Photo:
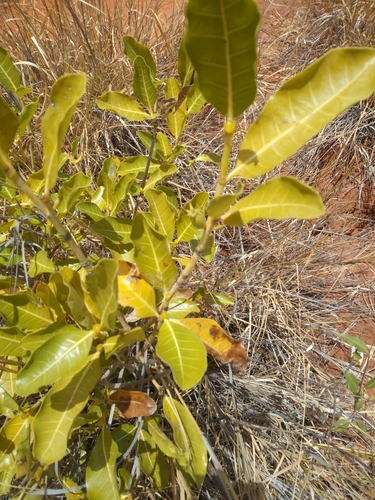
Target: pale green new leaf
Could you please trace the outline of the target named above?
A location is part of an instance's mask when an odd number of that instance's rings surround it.
[[[348,371],[345,375],[346,380],[349,388],[353,394],[358,394],[359,392],[359,382],[356,376],[353,374],[349,372]]]
[[[201,486],[206,475],[208,459],[207,458],[207,451],[201,435],[201,432],[194,418],[186,407],[177,401],[171,398],[166,396],[163,401],[163,408],[166,418],[173,428],[174,441],[187,458],[187,466],[184,467],[183,463],[179,463],[194,480],[199,488]]]
[[[9,325],[16,327],[23,330],[37,330],[46,327],[54,321],[53,315],[50,309],[41,305],[37,299],[33,300],[30,294],[22,292],[8,295],[4,294],[0,294],[0,314],[2,315]]]
[[[141,56],[144,60],[147,65],[150,69],[151,75],[154,80],[156,76],[156,64],[154,60],[148,47],[136,41],[133,37],[129,36],[123,36],[124,48],[124,54],[134,63],[137,56]]]
[[[166,237],[151,227],[144,214],[138,213],[134,219],[131,237],[135,248],[135,261],[139,269],[144,275],[149,282],[157,288],[166,290],[173,284],[177,277],[177,268],[171,257],[168,243]]]
[[[145,192],[145,196],[149,204],[151,213],[154,216],[158,231],[162,233],[167,237],[168,241],[172,241],[174,235],[175,227],[175,212],[171,207],[168,201],[167,196],[163,191],[152,189],[150,189]]]
[[[131,121],[144,121],[153,117],[143,109],[134,98],[119,92],[110,91],[99,97],[96,102],[99,108],[102,109],[114,112],[118,115]]]
[[[118,260],[102,258],[95,267],[90,270],[86,277],[86,291],[92,302],[95,307],[90,307],[92,313],[100,319],[100,324],[104,330],[111,331],[115,329],[116,318],[118,307],[118,295],[117,276],[119,267]]]
[[[13,417],[15,412],[19,411],[19,406],[15,400],[4,388],[5,387],[0,386],[0,414],[7,417]]]
[[[156,490],[162,490],[167,486],[170,474],[170,467],[165,457],[159,448],[157,447],[155,442],[148,432],[142,430],[140,434],[140,439],[138,445],[138,454],[142,471],[152,480],[153,485]]]
[[[30,277],[34,277],[46,273],[52,273],[56,270],[53,261],[49,259],[47,253],[43,250],[38,252],[30,259],[28,272]]]
[[[89,187],[92,181],[90,177],[85,175],[81,172],[79,172],[72,176],[69,180],[65,181],[59,191],[59,194],[55,203],[55,207],[59,215],[65,214],[69,212],[73,211],[74,207],[80,196],[84,193],[85,189]]]
[[[76,416],[82,411],[86,404],[90,393],[93,389],[100,376],[101,370],[101,363],[98,355],[88,362],[79,372],[72,376],[66,376],[62,379],[56,382],[55,384],[45,397],[39,410],[33,422],[34,440],[34,457],[44,465],[48,465],[63,458],[66,453],[68,439],[71,427]]]
[[[38,391],[41,387],[51,385],[57,381],[68,373],[72,375],[76,373],[86,364],[88,355],[93,339],[93,332],[80,330],[68,335],[64,334],[56,335],[40,347],[32,354],[27,363],[18,374],[16,384],[16,391],[19,396],[27,396]]]
[[[102,430],[97,440],[88,462],[86,473],[87,493],[89,500],[120,500],[116,474],[116,459],[118,448],[106,426],[103,426]]]
[[[14,327],[2,327],[0,330],[0,344],[1,346],[0,351],[2,356],[16,356],[18,357],[23,356],[27,353],[27,349],[22,346],[21,343],[25,336],[21,331]]]
[[[321,130],[331,121],[348,108],[359,101],[367,98],[375,91],[375,48],[338,48],[327,53],[302,72],[285,83],[269,100],[255,122],[248,131],[241,145],[236,167],[228,177],[238,176],[253,178],[265,173],[292,155],[306,142]]]
[[[249,195],[242,199],[234,205],[222,216],[222,220],[227,224],[231,226],[240,226],[245,225],[251,221],[262,219],[273,219],[282,220],[290,218],[306,219],[310,219],[318,217],[324,214],[324,207],[320,196],[315,190],[291,177],[285,176],[268,181],[257,188]]]
[[[232,119],[242,114],[253,101],[256,93],[256,42],[260,19],[260,14],[255,0],[197,0],[189,0],[186,11],[188,25],[185,40],[185,47],[188,54],[198,75],[200,88],[205,98],[225,117]]]
[[[11,92],[16,93],[18,88],[20,87],[20,77],[18,72],[7,52],[3,47],[0,47],[0,84],[4,86],[5,89]]]
[[[185,455],[166,435],[159,427],[153,418],[147,421],[147,427],[150,434],[156,444],[165,455],[172,458],[178,458],[180,462],[183,460]]]
[[[82,73],[64,75],[56,81],[52,87],[51,96],[51,103],[42,120],[43,161],[43,167],[45,179],[45,194],[49,197],[49,191],[54,188],[57,178],[60,156],[60,151],[64,137],[73,114],[80,99],[85,91],[86,83],[86,75]]]
[[[175,320],[166,319],[160,329],[156,346],[156,352],[159,358],[171,367],[174,378],[181,389],[186,390],[199,383],[205,372],[207,367],[207,353],[202,341],[190,330]]]
[[[157,98],[157,91],[154,85],[149,66],[146,63],[143,57],[137,55],[133,62],[134,66],[133,87],[134,93],[139,100],[146,106],[150,114],[154,113],[154,109]]]

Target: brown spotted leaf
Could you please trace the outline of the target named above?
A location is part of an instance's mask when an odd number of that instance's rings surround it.
[[[231,363],[234,369],[244,372],[246,369],[247,362],[246,357],[246,352],[241,341],[231,338],[214,320],[206,318],[185,318],[178,321],[195,333],[203,341],[208,353],[212,355],[222,363],[224,364]]]
[[[118,390],[109,396],[108,403],[114,403],[125,418],[131,418],[143,416],[149,416],[156,412],[157,407],[155,401],[144,393],[139,391]]]

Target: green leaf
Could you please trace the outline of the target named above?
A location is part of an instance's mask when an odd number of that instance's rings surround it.
[[[101,364],[98,355],[86,364],[79,372],[72,376],[69,375],[58,381],[44,398],[41,406],[33,422],[34,440],[34,457],[44,465],[48,465],[63,458],[67,451],[67,443],[71,427],[76,416],[82,411],[86,404],[90,393],[93,389],[100,376],[101,370]]]
[[[177,222],[177,226],[178,240],[188,242],[192,240],[195,236],[197,232],[197,227],[193,223],[191,218],[188,214],[190,212],[202,214],[204,213],[204,210],[208,200],[209,195],[205,192],[201,192],[196,194],[191,201],[187,203],[183,206],[178,218]]]
[[[345,375],[346,380],[349,388],[354,395],[355,393],[355,395],[359,393],[359,383],[357,377],[353,374],[349,372],[348,371]]]
[[[171,165],[165,164],[166,165],[162,165],[150,175],[148,180],[147,181],[144,189],[146,191],[153,188],[165,179],[171,176],[177,172],[177,168],[175,165]]]
[[[14,327],[6,328],[8,327],[1,327],[0,332],[1,356],[16,356],[18,357],[23,356],[27,353],[27,349],[26,349],[20,344],[25,336],[20,330]]]
[[[13,466],[16,461],[16,452],[21,439],[22,432],[25,426],[29,425],[29,420],[22,412],[15,417],[3,426],[0,432],[0,472],[4,471]]]
[[[189,91],[187,99],[187,113],[190,114],[197,114],[202,108],[206,101],[199,87],[198,88],[198,83],[197,78],[193,85]]]
[[[142,56],[136,56],[133,62],[135,70],[133,80],[133,87],[134,93],[139,100],[146,106],[150,114],[152,114],[154,110],[155,104],[157,100],[157,91],[154,85],[150,69]]]
[[[162,186],[158,186],[158,191],[160,191],[164,192],[167,196],[167,200],[174,212],[177,213],[179,209],[179,204],[176,195],[172,189],[166,186],[160,185]]]
[[[100,109],[111,111],[124,118],[130,121],[144,121],[153,117],[143,109],[134,98],[119,92],[110,91],[99,97],[96,101],[97,104]]]
[[[115,216],[123,207],[124,202],[136,176],[135,172],[127,174],[123,177],[116,183],[114,191],[112,195],[111,201],[110,205],[111,209],[110,215]]]
[[[138,454],[142,471],[152,480],[153,485],[156,490],[162,490],[167,486],[170,474],[170,467],[166,459],[163,454],[157,446],[155,442],[148,432],[141,430],[138,446]]]
[[[6,173],[9,168],[10,162],[8,158],[8,153],[13,143],[14,139],[16,135],[19,124],[19,119],[11,109],[11,108],[7,106],[0,96],[0,168]]]
[[[371,378],[365,385],[365,388],[368,389],[375,389],[375,377]]]
[[[200,312],[200,308],[196,304],[195,302],[182,298],[173,298],[170,302],[169,307],[167,313],[168,318],[177,319],[185,318],[188,315],[196,312]]]
[[[159,232],[163,234],[167,237],[168,241],[172,241],[174,235],[175,227],[175,212],[171,207],[168,201],[167,196],[163,191],[152,189],[150,189],[145,192],[145,196],[150,206],[150,210],[155,219],[156,225]]]
[[[156,352],[159,358],[170,366],[175,380],[182,390],[188,390],[199,382],[205,373],[207,366],[207,359],[206,350],[201,340],[190,330],[177,321],[166,319],[160,329],[156,346]]]
[[[188,25],[185,41],[186,50],[198,75],[200,88],[205,98],[223,115],[228,119],[232,119],[242,114],[245,110],[254,100],[256,92],[256,42],[260,19],[260,13],[255,0],[207,0],[203,3],[199,0],[189,0],[186,10],[186,14]]]
[[[59,303],[66,313],[85,328],[91,328],[96,321],[95,317],[93,315],[89,310],[85,302],[85,295],[83,290],[79,273],[71,268],[65,267],[58,272],[52,274],[48,285],[52,290]]]
[[[4,48],[0,47],[0,84],[3,85],[5,89],[11,92],[16,93],[18,88],[20,87],[20,77],[18,72],[7,52]]]
[[[87,202],[83,201],[81,202],[80,202],[76,205],[76,209],[88,216],[96,222],[97,222],[103,218],[103,214],[99,207],[95,204],[91,202]]]
[[[30,259],[28,272],[30,277],[34,278],[39,275],[46,273],[52,273],[56,270],[53,261],[49,259],[46,252],[42,250],[36,253],[35,256]]]
[[[212,262],[213,259],[216,251],[213,234],[210,234],[210,235],[202,253],[201,252],[201,257],[208,263]],[[202,229],[198,229],[195,236],[190,242],[193,251],[196,249],[203,235],[204,230]]]
[[[134,63],[137,56],[141,56],[144,60],[147,65],[150,69],[152,78],[155,79],[156,75],[156,64],[152,56],[150,51],[147,47],[140,43],[136,41],[133,37],[129,36],[123,36],[124,50],[124,54]]]
[[[96,222],[91,225],[91,230],[100,235],[103,236],[116,243],[131,243],[131,234],[132,222],[130,219],[122,218],[117,218],[110,216],[105,216],[100,220]]]
[[[90,177],[85,175],[81,172],[79,172],[72,176],[69,180],[65,181],[59,191],[58,196],[55,202],[55,207],[59,215],[65,214],[68,212],[72,212],[76,203],[87,187],[89,187],[92,181]]]
[[[104,351],[106,359],[108,359],[120,351],[133,344],[137,342],[142,342],[145,338],[145,334],[141,327],[136,327],[128,332],[117,335],[112,336],[106,339],[104,346]]]
[[[165,433],[161,431],[154,419],[150,418],[152,419],[147,419],[147,427],[150,434],[153,439],[164,455],[173,458],[177,458],[182,462],[184,458],[184,455],[178,447],[167,437]]]
[[[86,364],[88,355],[93,339],[93,332],[81,330],[68,335],[64,334],[56,335],[41,346],[33,353],[27,363],[18,374],[16,384],[16,391],[19,396],[27,396],[38,391],[41,387],[50,385],[57,381],[68,373],[73,376],[76,373]]]
[[[115,442],[118,448],[118,457],[126,452],[133,440],[137,429],[134,425],[126,424],[122,424],[115,429],[111,434],[112,438]]]
[[[91,309],[95,316],[100,318],[100,323],[102,328],[107,331],[111,331],[115,329],[116,318],[118,307],[118,296],[117,277],[119,266],[118,260],[108,259],[103,258],[95,267],[90,270],[86,277],[86,290],[94,305],[94,309]]]
[[[223,307],[232,306],[234,305],[234,301],[227,295],[223,293],[216,292],[212,292],[205,294],[204,297],[203,297],[207,304],[211,305],[215,304]]]
[[[134,219],[131,237],[135,248],[135,261],[139,269],[144,275],[149,282],[157,288],[166,290],[173,284],[177,277],[177,269],[171,257],[168,243],[166,237],[155,230],[150,226],[144,214],[138,213]]]
[[[43,167],[45,179],[45,194],[49,197],[49,191],[54,188],[57,179],[60,157],[60,151],[64,137],[75,109],[85,90],[86,84],[86,75],[82,73],[64,75],[56,81],[52,87],[51,96],[51,103],[42,120],[42,131],[43,151],[44,155],[43,162]]]
[[[185,36],[184,36],[179,47],[178,56],[178,71],[182,85],[182,86],[191,85],[193,77],[194,72],[194,68],[185,48]]]
[[[47,326],[53,322],[54,320],[51,310],[41,305],[36,298],[33,301],[29,293],[21,292],[12,295],[0,294],[0,313],[11,327],[13,326],[23,330],[37,330]]]
[[[270,98],[254,124],[250,127],[241,146],[236,168],[230,173],[230,178],[237,175],[248,178],[256,177],[268,171],[289,157],[330,122],[348,108],[359,101],[368,97],[375,91],[375,49],[367,48],[341,48],[332,50],[319,59],[302,72],[288,81]]]
[[[89,500],[120,500],[116,474],[116,458],[118,449],[116,444],[107,428],[103,426],[102,430],[97,440],[88,462],[86,473],[87,493]]]
[[[245,225],[251,221],[262,219],[273,219],[282,220],[290,218],[306,219],[310,219],[318,217],[324,214],[324,207],[320,196],[316,191],[293,178],[285,176],[271,180],[261,185],[257,188],[249,195],[242,199],[230,208],[222,217],[223,221],[230,226],[240,226]]]
[[[166,396],[163,401],[163,409],[166,417],[173,429],[174,440],[177,445],[187,457],[188,463],[184,468],[191,476],[200,488],[206,475],[207,467],[207,451],[201,436],[201,432],[194,418],[186,407],[181,404],[177,401],[171,398]],[[183,466],[182,462],[180,465]]]
[[[37,99],[36,101],[24,106],[21,112],[20,117],[20,124],[18,129],[18,133],[20,137],[22,136],[33,117],[36,110],[38,106],[39,102]]]
[[[40,347],[44,344],[49,340],[54,337],[61,334],[68,336],[71,334],[80,333],[81,329],[77,328],[75,325],[69,324],[65,322],[57,322],[50,325],[46,328],[41,329],[24,336],[21,344],[23,348],[30,351],[34,351]]]
[[[368,350],[366,343],[361,339],[355,336],[350,335],[346,334],[340,334],[342,335],[338,335],[338,336],[346,341],[349,345],[353,347],[358,351],[365,354]]]
[[[178,142],[185,125],[187,115],[185,111],[179,108],[175,111],[170,111],[167,115],[166,119],[168,128],[172,135],[176,138],[176,142]]]
[[[0,472],[0,495],[4,498],[8,498],[7,494],[8,494],[12,486],[14,476],[15,476],[17,468],[17,462],[13,461],[12,465],[8,468],[7,467],[4,471]]]
[[[15,412],[19,411],[19,406],[9,393],[1,386],[0,387],[0,414],[7,417],[13,417]]]
[[[207,214],[213,218],[217,218],[229,208],[238,198],[243,192],[244,187],[242,183],[238,181],[237,192],[233,194],[226,194],[212,198],[207,207]]]
[[[137,175],[145,173],[146,166],[148,162],[148,157],[140,155],[141,156],[135,156],[127,158],[121,162],[118,168],[118,175],[127,175],[131,173],[136,173]],[[149,172],[152,173],[160,167],[160,163],[152,160],[149,168]]]

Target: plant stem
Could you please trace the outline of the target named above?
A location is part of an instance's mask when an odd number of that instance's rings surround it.
[[[170,289],[165,295],[164,299],[159,309],[160,312],[166,311],[172,298],[188,278],[193,271],[199,259],[202,255],[205,249],[206,245],[216,223],[214,218],[209,216],[207,219],[205,228],[202,236],[189,261],[180,274],[176,281]],[[225,135],[224,147],[219,177],[217,183],[214,198],[221,196],[227,183],[227,174],[229,167],[229,161],[233,137],[235,129],[235,125],[233,120],[226,120],[224,125]]]

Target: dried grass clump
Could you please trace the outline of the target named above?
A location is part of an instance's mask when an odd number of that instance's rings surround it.
[[[206,483],[198,496],[202,499],[335,499],[375,499],[374,479],[375,433],[374,402],[363,395],[363,409],[354,412],[354,397],[347,388],[344,373],[349,369],[366,382],[370,365],[358,369],[349,363],[350,351],[337,333],[367,334],[366,343],[374,342],[375,281],[374,258],[374,177],[375,102],[373,98],[347,111],[271,175],[284,174],[294,175],[320,190],[327,205],[327,215],[317,221],[257,222],[245,228],[228,228],[216,235],[217,254],[212,265],[200,264],[191,283],[204,283],[208,289],[225,291],[235,299],[235,307],[226,309],[215,307],[216,319],[247,346],[250,363],[246,376],[238,376],[212,362],[202,385],[183,395],[214,451]],[[79,135],[83,156],[80,168],[95,175],[106,156],[137,154],[142,150],[134,131],[120,119],[95,109],[94,99],[110,87],[114,90],[130,89],[130,69],[122,53],[121,37],[129,32],[143,43],[150,45],[163,75],[176,74],[175,55],[184,28],[181,11],[166,23],[144,2],[116,2],[115,10],[104,0],[97,0],[95,7],[73,0],[52,0],[45,16],[47,0],[41,0],[42,11],[33,3],[27,11],[22,4],[12,0],[8,4],[6,15],[15,18],[6,22],[7,29],[2,35],[3,43],[15,60],[33,63],[21,65],[25,85],[33,84],[35,94],[43,95],[57,77],[68,71],[85,71],[90,75],[86,103],[75,115],[70,137]],[[375,4],[365,0],[314,0],[278,15],[276,2],[264,0],[265,20],[260,39],[259,95],[256,103],[239,123],[238,142],[267,99],[285,79],[295,74],[333,46],[375,45]],[[205,150],[220,153],[220,117],[207,106],[192,121],[184,137],[189,157]],[[197,191],[211,189],[217,175],[212,165],[200,164],[189,168],[180,178],[171,180],[171,187],[179,188],[182,198],[187,200]],[[176,498],[173,491],[155,495],[145,483],[138,491],[137,498]],[[340,418],[357,423],[339,433],[333,425]],[[63,474],[74,462],[74,453],[61,464]],[[175,396],[179,391],[169,379],[169,388]],[[186,485],[177,479],[182,499]],[[249,190],[260,181],[254,180],[247,183]]]

